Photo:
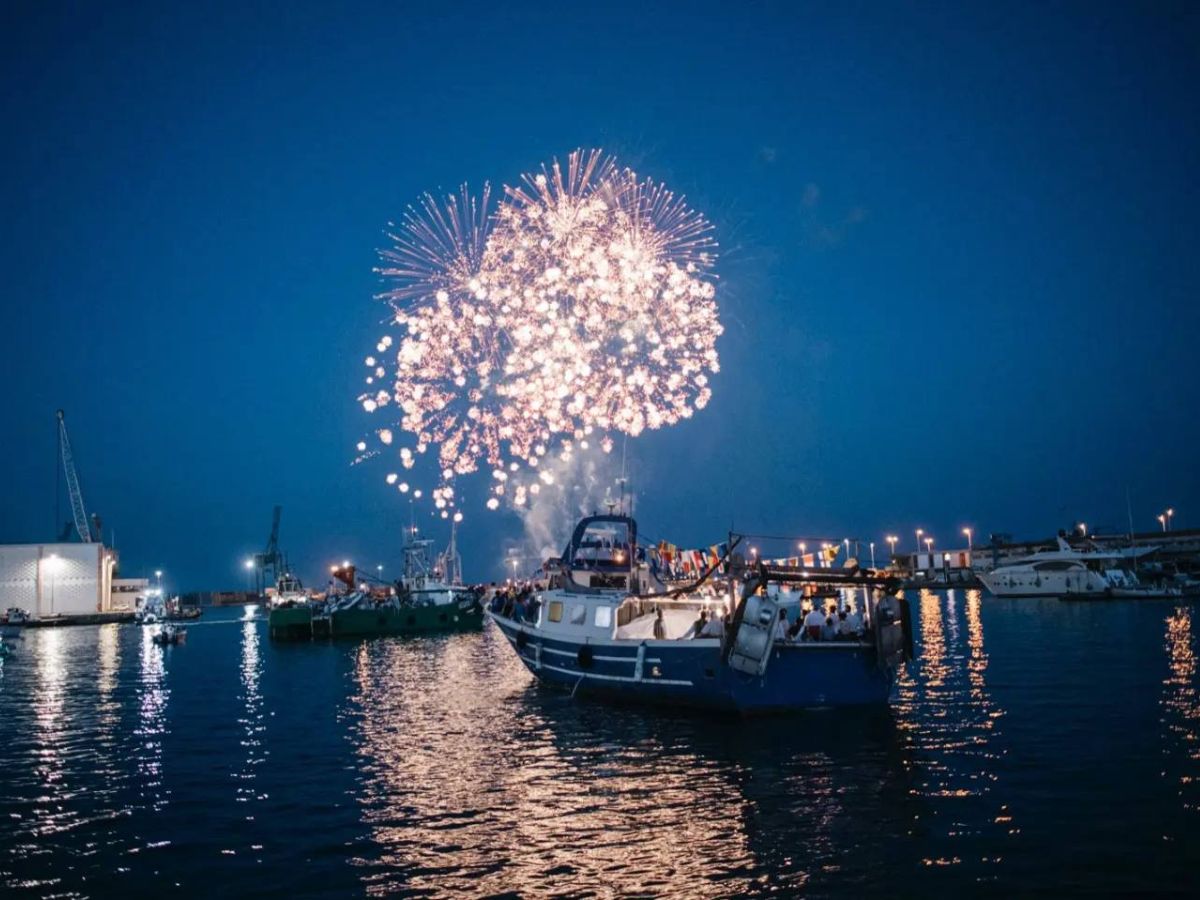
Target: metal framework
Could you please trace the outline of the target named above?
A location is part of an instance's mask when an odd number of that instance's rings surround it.
[[[94,541],[84,504],[65,422],[64,410],[60,409],[56,412],[58,423],[59,447],[76,531],[83,543],[93,543]]]

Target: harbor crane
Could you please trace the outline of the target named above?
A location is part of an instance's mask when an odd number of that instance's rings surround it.
[[[83,543],[93,543],[99,541],[101,536],[101,523],[98,515],[92,515],[90,522],[86,512],[67,430],[64,410],[60,409],[56,412],[58,424],[58,444],[72,512],[74,528]],[[71,523],[69,521],[60,539],[65,540],[69,535]]]
[[[273,517],[271,531],[266,547],[263,552],[254,555],[253,562],[256,574],[256,590],[258,596],[262,597],[268,584],[274,584],[287,569],[286,556],[280,551],[278,541],[282,506],[276,505],[273,511]],[[267,580],[267,570],[270,570],[270,581]]]

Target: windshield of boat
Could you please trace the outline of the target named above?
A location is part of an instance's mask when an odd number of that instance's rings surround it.
[[[628,524],[624,522],[603,521],[589,524],[582,534],[578,543],[574,550],[573,565],[590,568],[628,568],[631,550],[631,537]]]

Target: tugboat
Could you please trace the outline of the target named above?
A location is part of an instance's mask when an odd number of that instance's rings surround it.
[[[639,548],[634,518],[610,513],[582,518],[559,560],[552,561],[549,588],[534,594],[533,613],[508,615],[494,608],[489,613],[529,671],[542,682],[580,693],[635,702],[747,714],[888,703],[898,668],[912,657],[910,612],[895,580],[867,572],[801,568],[758,561],[747,565],[735,551],[741,540],[732,535],[723,559],[714,559],[695,581],[678,589],[666,589],[646,561],[647,548]],[[843,640],[781,640],[782,620],[799,611],[807,585],[851,587],[858,597],[863,629]],[[715,628],[686,627],[701,612],[726,613]],[[723,584],[712,577],[724,567]]]
[[[461,583],[461,561],[456,549],[456,535],[452,528],[450,546],[431,564],[429,558],[430,540],[416,540],[416,527],[410,527],[404,548],[404,577],[393,586],[369,590],[354,566],[335,567],[332,574],[345,588],[344,592],[328,594],[322,604],[314,601],[272,607],[267,618],[271,638],[303,638],[329,636],[400,635],[476,629],[483,627],[483,611],[478,594]]]

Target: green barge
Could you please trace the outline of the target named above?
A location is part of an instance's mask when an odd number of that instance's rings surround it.
[[[292,640],[322,637],[408,635],[475,630],[483,627],[483,607],[472,598],[454,603],[430,605],[381,605],[374,608],[362,605],[327,612],[309,603],[273,608],[268,615],[269,636],[274,639]]]

